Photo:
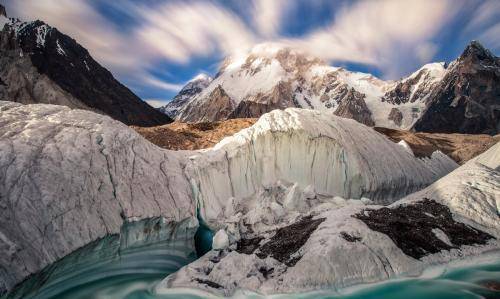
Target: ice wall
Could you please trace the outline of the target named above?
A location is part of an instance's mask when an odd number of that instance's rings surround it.
[[[185,159],[180,154],[163,150],[148,142],[128,127],[106,116],[87,111],[52,105],[24,105],[8,102],[0,102],[0,249],[0,294],[13,288],[16,284],[85,245],[105,237],[119,233],[123,224],[147,218],[162,217],[168,222],[177,223],[191,219],[196,222],[195,211],[196,207],[191,195],[191,188],[183,174],[181,162]]]
[[[263,187],[270,186],[279,180],[298,184],[303,189],[310,185],[320,194],[327,196],[359,199],[364,196],[378,203],[390,203],[410,193],[423,188],[457,167],[456,163],[443,154],[436,153],[430,158],[420,160],[372,129],[355,121],[312,110],[290,108],[285,110],[276,110],[262,116],[255,125],[223,140],[212,149],[191,157],[185,171],[190,180],[203,217],[209,223],[217,220],[232,203],[231,198],[245,198],[253,195]]]

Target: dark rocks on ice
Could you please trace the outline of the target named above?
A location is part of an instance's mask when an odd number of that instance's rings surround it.
[[[259,245],[262,240],[261,237],[240,240],[237,245],[237,252],[251,255],[254,251],[258,257],[263,259],[269,256],[292,268],[301,258],[293,255],[306,243],[310,236],[325,219],[326,218],[312,219],[312,216],[307,216],[292,224],[278,229],[273,237],[267,242],[261,246]]]
[[[442,250],[449,250],[454,248],[458,248],[463,245],[484,245],[489,240],[495,238],[489,234],[473,228],[463,223],[454,220],[448,207],[430,199],[425,199],[417,204],[403,205],[393,208],[383,208],[376,210],[367,209],[356,215],[354,217],[364,222],[370,229],[387,235],[405,254],[414,258],[419,259],[430,254],[436,253]],[[436,235],[436,229],[442,231],[450,241],[444,240]]]

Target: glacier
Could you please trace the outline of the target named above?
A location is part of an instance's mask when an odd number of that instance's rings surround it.
[[[268,294],[309,290],[327,287],[341,288],[359,283],[374,282],[403,275],[417,275],[430,265],[498,249],[499,225],[497,220],[499,201],[498,144],[487,152],[460,167],[446,155],[436,151],[429,158],[416,158],[410,149],[391,141],[374,130],[355,121],[318,111],[294,108],[273,111],[262,116],[255,125],[223,140],[211,149],[195,151],[168,151],[153,145],[125,125],[106,116],[87,111],[52,105],[25,105],[0,101],[0,205],[0,249],[0,294],[22,297],[38,281],[45,282],[44,293],[56,292],[68,282],[81,282],[83,276],[68,274],[68,262],[85,265],[88,275],[101,275],[93,265],[106,264],[120,256],[135,256],[165,250],[174,272],[155,288],[159,294],[173,287],[193,287],[228,296],[241,288]],[[436,247],[428,248],[421,244],[423,255],[417,256],[389,232],[376,230],[379,213],[403,213],[406,208],[416,219],[415,223],[438,212],[446,218],[446,225],[429,228],[427,237]],[[469,243],[448,245],[440,240],[455,241],[449,230],[461,230]],[[118,272],[142,267],[132,260],[130,268],[108,264]]]
[[[417,276],[430,266],[493,251],[498,252],[500,232],[498,217],[500,210],[500,175],[498,171],[476,161],[470,161],[422,190],[407,196],[387,207],[374,204],[367,200],[346,200],[339,197],[324,201],[302,212],[291,213],[277,224],[264,219],[260,226],[244,224],[236,227],[240,235],[234,239],[228,250],[214,250],[169,276],[156,287],[159,294],[175,288],[196,288],[228,296],[242,288],[265,294],[302,292],[326,288],[341,289],[353,285],[369,283],[405,276]],[[280,233],[280,229],[286,229],[295,224],[307,225],[306,217],[321,222],[301,247],[286,259],[279,261],[282,256],[282,248],[273,248],[269,257],[269,246]],[[395,224],[389,228],[392,234],[373,229],[374,219],[369,218],[377,212],[383,215],[374,225]],[[270,203],[258,203],[248,214],[259,211],[263,214],[271,214]],[[226,228],[230,233],[234,231],[235,217],[226,219]],[[486,152],[478,160],[489,158],[500,148],[498,143],[490,153]],[[300,238],[300,232],[292,229],[290,238]],[[417,224],[407,235],[403,227]],[[278,241],[289,245],[289,240],[280,236]],[[309,191],[305,190],[301,196],[307,200]],[[406,241],[411,242],[412,248],[404,247]],[[391,219],[391,215],[398,215],[395,219]],[[432,219],[439,219],[433,225]],[[409,220],[402,222],[398,218]]]
[[[0,102],[0,242],[2,250],[0,257],[0,294],[10,290],[21,281],[84,246],[110,235],[119,234],[124,223],[162,216],[166,222],[173,224],[188,221],[197,228],[196,207],[192,199],[189,182],[183,174],[181,162],[184,158],[182,153],[165,151],[146,141],[138,134],[126,126],[105,116],[87,111],[52,105],[24,105],[11,102]],[[195,233],[186,231],[191,239]]]

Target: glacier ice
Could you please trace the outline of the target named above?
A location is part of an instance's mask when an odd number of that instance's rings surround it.
[[[0,101],[0,205],[0,244],[4,249],[0,258],[0,277],[0,292],[9,291],[25,278],[61,261],[90,244],[118,235],[119,243],[130,248],[143,248],[144,243],[155,242],[155,225],[129,227],[129,223],[150,223],[148,219],[161,219],[160,236],[166,236],[176,228],[171,242],[186,242],[189,251],[197,250],[200,259],[165,279],[157,291],[172,286],[193,286],[214,290],[208,285],[221,285],[220,293],[229,294],[237,287],[271,293],[310,289],[325,286],[342,287],[358,283],[376,281],[392,277],[418,273],[427,265],[499,247],[495,240],[479,247],[468,246],[416,260],[404,254],[388,236],[370,229],[361,221],[351,216],[368,209],[381,209],[381,204],[410,205],[429,197],[450,208],[456,219],[498,237],[498,170],[498,146],[462,167],[440,152],[434,152],[431,157],[420,159],[372,129],[356,122],[318,111],[299,109],[276,110],[261,117],[255,125],[223,140],[212,149],[174,152],[158,148],[121,123],[99,114],[52,105],[24,105]],[[264,257],[242,253],[238,245],[245,241],[246,248],[261,248],[281,230],[298,229],[293,225],[308,218],[315,225],[314,229],[295,232],[305,244],[289,256],[295,266],[288,266],[269,254]]]
[[[421,191],[411,194],[389,206],[390,209],[407,208],[428,217],[434,216],[418,210],[431,198],[444,210],[449,210],[458,228],[463,222],[474,230],[491,234],[483,243],[467,245],[446,244],[454,237],[436,227],[430,233],[452,249],[427,254],[420,258],[414,258],[404,253],[400,247],[388,235],[372,230],[355,215],[381,209],[385,207],[371,204],[365,205],[361,200],[346,200],[338,197],[324,200],[304,213],[290,213],[279,222],[262,221],[261,226],[253,226],[258,234],[243,230],[247,225],[240,226],[241,238],[246,238],[245,242],[239,239],[238,247],[245,245],[246,249],[226,250],[222,254],[211,251],[201,258],[169,276],[157,287],[158,293],[172,287],[193,287],[225,295],[232,295],[237,288],[248,289],[266,294],[297,292],[325,288],[342,288],[356,284],[377,282],[385,279],[419,275],[429,266],[499,249],[500,222],[498,221],[500,193],[500,172],[472,160]],[[309,237],[307,241],[296,254],[300,258],[295,266],[287,267],[273,258],[261,258],[255,248],[260,248],[270,240],[278,227],[283,227],[307,215],[311,215],[315,219],[325,219]],[[291,185],[281,194],[286,197],[292,192],[295,196],[305,198],[304,194],[297,190],[297,185]],[[256,210],[265,210],[268,205],[265,201],[254,208]],[[217,283],[221,287],[215,289],[205,282]],[[234,225],[232,219],[225,224],[229,227]],[[204,273],[198,269],[206,269]]]
[[[359,199],[365,197],[379,203],[390,203],[410,193],[421,189],[456,168],[457,164],[444,154],[436,152],[429,158],[423,159],[416,158],[402,147],[390,141],[370,128],[351,120],[318,111],[293,108],[282,110],[276,110],[264,115],[251,127],[223,140],[213,148],[191,156],[185,170],[189,178],[204,221],[211,224],[222,216],[228,217],[233,213],[238,213],[230,206],[233,199],[241,199],[253,196],[262,188],[269,187],[279,181],[295,183],[301,188],[313,188],[316,193],[329,197],[339,196],[345,198]],[[301,200],[294,199],[292,189],[286,205],[301,204]],[[230,213],[224,213],[227,208]]]
[[[225,230],[221,229],[214,235],[212,244],[212,248],[215,250],[221,250],[226,249],[229,245],[229,238]]]
[[[189,184],[183,173],[181,162],[185,154],[166,151],[148,142],[128,127],[106,116],[83,110],[73,110],[64,106],[46,105],[25,105],[9,102],[0,102],[0,245],[2,249],[0,259],[0,281],[0,293],[10,290],[19,282],[82,247],[103,237],[119,233],[124,223],[161,216],[170,224],[190,220],[196,228],[196,207],[193,201]]]

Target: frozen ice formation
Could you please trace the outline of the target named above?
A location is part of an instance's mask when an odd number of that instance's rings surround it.
[[[370,128],[352,120],[317,111],[294,108],[283,110],[276,110],[264,115],[251,127],[223,140],[213,148],[192,156],[186,168],[186,173],[190,178],[195,198],[200,205],[203,218],[210,224],[222,216],[228,217],[237,211],[232,207],[234,200],[243,199],[257,194],[261,188],[269,187],[279,181],[297,183],[299,187],[304,188],[311,185],[317,193],[327,197],[339,196],[345,198],[359,199],[365,197],[379,203],[390,203],[412,192],[417,191],[430,184],[457,167],[456,163],[440,152],[435,152],[430,158],[418,159],[402,147],[390,141]],[[287,200],[292,204],[294,194]]]
[[[23,105],[11,102],[0,102],[0,249],[0,294],[11,289],[19,282],[85,245],[109,235],[120,233],[123,223],[147,218],[162,217],[166,222],[177,223],[191,221],[191,227],[196,227],[195,208],[188,182],[182,173],[181,162],[183,157],[176,153],[163,150],[148,142],[128,127],[106,116],[83,110],[72,110],[64,106],[46,105]]]
[[[267,113],[253,126],[223,140],[212,149],[196,151],[168,151],[151,144],[125,125],[99,114],[52,105],[24,105],[8,102],[0,102],[0,260],[0,294],[19,288],[18,284],[31,275],[42,273],[50,265],[73,262],[71,252],[87,261],[93,261],[92,257],[84,258],[89,246],[98,251],[105,242],[120,253],[137,250],[155,242],[169,242],[189,251],[194,251],[194,235],[200,218],[214,231],[213,250],[164,280],[157,288],[160,293],[167,287],[197,287],[229,295],[237,288],[246,288],[267,293],[286,292],[331,286],[340,288],[358,283],[377,281],[401,275],[418,274],[426,265],[497,248],[498,218],[498,145],[471,162],[455,170],[458,165],[442,153],[434,152],[430,158],[419,159],[402,147],[360,123],[317,111],[292,108]],[[416,236],[430,241],[428,246],[414,239],[409,244],[397,232],[388,213],[413,216],[408,225],[427,223]],[[188,255],[184,250],[175,262],[186,261]],[[462,239],[458,242],[451,231],[459,232]],[[390,220],[388,225],[381,224],[380,219]],[[432,219],[446,219],[441,224]]]
[[[220,229],[215,235],[213,239],[212,248],[215,250],[222,250],[228,247],[229,245],[229,239],[227,234],[224,230]]]
[[[331,199],[317,198],[316,204],[302,212],[289,212],[277,223],[264,218],[258,226],[248,221],[237,227],[240,234],[225,252],[212,251],[168,277],[157,286],[158,293],[173,287],[194,287],[225,295],[231,295],[237,289],[242,288],[268,294],[305,291],[327,287],[341,288],[362,283],[369,283],[402,276],[420,275],[427,266],[499,249],[500,225],[498,219],[500,203],[500,172],[477,162],[471,161],[455,170],[428,187],[404,198],[387,207],[365,204],[359,200],[346,200],[338,197]],[[269,195],[254,203],[253,210],[243,209],[240,213],[249,212],[241,218],[255,218],[254,212],[265,210],[270,214],[274,213]],[[281,192],[274,192],[275,203],[280,203],[279,194],[286,198],[293,194],[304,199],[305,195],[294,185]],[[235,218],[227,218],[226,223],[227,228],[234,228]],[[303,237],[304,232],[309,233],[299,248],[293,248]],[[319,222],[312,231],[305,229]],[[482,154],[477,160],[483,160]]]

